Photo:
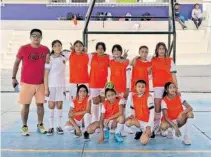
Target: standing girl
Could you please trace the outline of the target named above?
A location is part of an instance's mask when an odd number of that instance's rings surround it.
[[[104,53],[106,51],[106,47],[105,43],[101,42],[98,42],[96,45],[96,53],[92,53],[90,56],[90,64],[91,68],[90,73],[90,81],[89,85],[90,89],[90,94],[92,98],[92,121],[99,121],[99,112],[100,102],[101,104],[104,100],[104,97],[101,96],[101,93],[103,93],[104,88],[107,81],[108,74],[109,60],[110,60],[108,55]]]
[[[62,45],[61,41],[57,40],[56,40],[52,42],[52,51],[50,55],[50,60],[49,64],[45,63],[45,75],[44,79],[45,89],[45,96],[49,97],[48,100],[49,110],[50,114],[49,121],[49,129],[47,133],[47,135],[53,135],[54,131],[54,112],[55,106],[57,109],[57,126],[56,130],[58,134],[63,134],[62,125],[62,109],[63,103],[65,96],[65,73],[66,59],[62,54]]]
[[[117,44],[113,46],[112,51],[113,58],[110,62],[110,65],[109,63],[111,73],[110,76],[110,80],[113,84],[115,89],[119,96],[126,98],[127,98],[129,92],[130,84],[130,73],[131,69],[129,65],[129,60],[126,59],[122,57],[122,55],[123,51],[121,46]]]
[[[180,128],[185,125],[184,139],[183,140],[184,144],[189,145],[191,144],[189,140],[188,134],[187,119],[189,118],[193,118],[192,107],[188,104],[186,100],[182,99],[182,97],[181,96],[177,94],[177,89],[174,83],[170,82],[169,82],[165,84],[165,90],[163,96],[162,102],[161,103],[161,107],[163,112],[163,116],[161,124],[161,131],[167,131],[167,137],[173,137],[173,129],[175,130],[175,134],[177,137],[181,136],[181,133],[179,129]],[[186,109],[182,109],[184,105]]]
[[[89,134],[87,134],[87,128],[90,124],[91,118],[91,102],[89,99],[87,86],[83,85],[79,85],[77,89],[76,97],[70,102],[70,108],[68,116],[69,118],[68,122],[66,122],[65,126],[65,130],[70,131],[75,130],[75,134],[76,136],[80,136],[82,135],[81,131],[82,133],[81,127],[82,129],[82,121],[84,121],[85,128],[84,133],[84,138],[87,139],[89,138]]]
[[[161,116],[161,102],[162,96],[164,92],[164,85],[168,82],[172,82],[175,84],[176,88],[178,88],[176,74],[176,67],[172,59],[172,58],[169,57],[167,53],[168,52],[165,43],[161,42],[160,42],[156,45],[155,53],[155,57],[151,60],[152,64],[152,75],[154,91],[155,112],[155,133],[157,134],[161,133],[159,131],[160,120]]]
[[[149,92],[149,75],[151,72],[151,62],[147,60],[148,54],[148,47],[146,46],[141,46],[139,49],[139,54],[140,56],[135,58],[132,63],[132,75],[131,88],[132,86],[131,90],[132,92],[136,92],[135,85],[136,81],[140,80],[144,80],[146,83],[146,92]]]
[[[89,78],[88,69],[89,57],[87,53],[85,53],[85,49],[83,44],[81,41],[77,40],[77,42],[76,40],[71,48],[72,51],[67,53],[65,53],[66,58],[70,59],[69,60],[69,77],[70,88],[69,90],[71,99],[72,98],[74,98],[76,93],[77,87],[78,85],[83,84],[87,86],[88,88]]]
[[[100,128],[100,132],[99,143],[101,143],[105,140],[103,139],[109,139],[109,129],[115,129],[115,132],[114,137],[117,141],[118,142],[122,142],[123,140],[123,139],[120,135],[121,131],[123,130],[124,124],[124,116],[123,109],[124,101],[122,101],[118,96],[117,98],[116,92],[114,89],[106,88],[105,91],[106,100],[104,103],[102,107],[100,121],[96,121],[93,123],[88,127],[87,132],[90,134],[94,133],[96,129]]]
[[[153,131],[154,121],[154,105],[152,97],[147,91],[146,93],[146,82],[143,80],[138,80],[135,84],[136,93],[131,94],[128,98],[127,103],[128,106],[130,106],[132,115],[127,118],[126,120],[126,124],[128,127],[135,126],[139,129],[138,130],[136,133],[135,138],[137,140],[141,138],[141,140],[140,140],[143,145],[146,145],[151,137],[154,137]]]

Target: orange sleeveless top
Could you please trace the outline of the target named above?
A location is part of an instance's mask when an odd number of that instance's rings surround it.
[[[78,98],[73,99],[74,107],[74,112],[78,112],[85,111],[88,103],[89,97],[87,97],[81,102],[79,102]],[[84,115],[77,115],[79,116],[74,116],[74,120],[75,119],[79,121],[82,120],[83,116]]]
[[[132,96],[133,100],[134,109],[135,113],[135,118],[138,118],[136,119],[146,122],[150,121],[149,120],[149,115],[150,117],[149,113],[150,114],[148,106],[148,100],[149,94],[147,93],[145,94],[144,95],[140,97],[139,98],[137,94],[135,94]]]
[[[145,94],[146,93],[150,92],[149,91],[149,81],[148,72],[148,68],[152,66],[151,62],[144,62],[139,59],[136,59],[135,64],[133,67],[132,72],[132,81],[131,79],[132,92],[135,92],[135,85],[136,81],[141,80],[143,80],[147,83],[146,88]]]
[[[72,83],[77,83],[75,84],[82,83],[87,83],[89,82],[88,67],[89,58],[87,54],[85,53],[83,53],[79,55],[73,52],[73,54],[72,52],[69,58],[69,65],[70,77],[69,82]]]
[[[119,104],[120,100],[118,97],[115,102],[116,103],[110,104],[111,103],[107,100],[105,101],[103,105],[104,105],[105,111],[104,115],[104,119],[107,119],[116,114],[119,112]]]
[[[183,110],[183,108],[180,96],[178,95],[176,96],[171,100],[170,99],[169,100],[167,96],[163,98],[163,101],[166,103],[167,107],[167,115],[170,120],[175,120]]]
[[[172,80],[172,75],[170,71],[171,67],[171,63],[172,59],[168,57],[166,58],[153,58],[151,62],[152,62],[152,69],[153,83],[153,87],[162,87],[168,82],[172,82],[173,78]]]
[[[108,73],[109,61],[109,57],[108,55],[100,56],[96,54],[93,54],[92,56],[91,65],[90,78],[90,82],[89,87],[92,88],[104,88],[105,85],[107,81]]]
[[[126,80],[127,82],[126,73],[126,69],[129,64],[129,61],[122,62],[114,61],[116,60],[111,60],[110,63],[110,67],[111,71],[110,80],[114,85],[115,89],[117,92],[118,93],[122,93],[126,92]]]

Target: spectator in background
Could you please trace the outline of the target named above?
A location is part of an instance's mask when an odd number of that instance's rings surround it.
[[[199,4],[196,3],[194,6],[194,9],[192,11],[192,19],[197,29],[198,29],[202,22],[203,18],[202,12],[200,8]]]
[[[181,15],[180,10],[180,4],[179,3],[175,3],[175,15],[176,21],[178,21],[182,27],[183,29],[187,29],[187,27],[185,23],[185,19],[184,16]]]

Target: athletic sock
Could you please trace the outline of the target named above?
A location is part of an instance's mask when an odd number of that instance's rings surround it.
[[[62,126],[62,109],[57,109],[57,126],[60,127]]]
[[[90,113],[86,113],[84,116],[84,131],[87,131],[88,126],[91,124],[91,119],[92,117]]]
[[[117,123],[117,128],[115,130],[115,134],[120,134],[124,127],[124,124]]]
[[[54,109],[50,109],[49,112],[50,113],[49,120],[49,128],[54,128]]]

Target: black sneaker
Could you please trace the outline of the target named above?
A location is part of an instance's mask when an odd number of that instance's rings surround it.
[[[86,130],[84,133],[84,139],[89,139],[89,134]]]
[[[149,138],[155,138],[155,134],[153,130],[151,137]]]
[[[47,132],[47,136],[52,136],[54,133],[54,128],[50,128]]]
[[[57,134],[64,134],[64,132],[61,127],[58,127],[56,128]]]
[[[134,139],[137,140],[139,140],[143,132],[142,131],[140,132],[136,132]]]

